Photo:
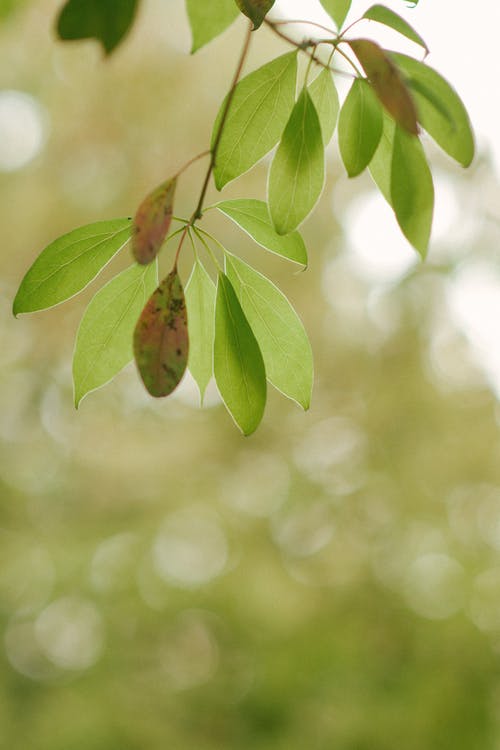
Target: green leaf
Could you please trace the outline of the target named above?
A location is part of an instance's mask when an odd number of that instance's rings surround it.
[[[370,162],[379,144],[383,128],[383,112],[378,100],[369,84],[364,79],[358,78],[354,82],[341,110],[339,122],[339,147],[342,158],[349,177],[353,177],[361,173]]]
[[[275,0],[236,0],[236,3],[241,12],[249,18],[254,23],[254,30],[258,29],[261,25],[265,17],[274,4]]]
[[[238,15],[238,10],[233,0],[212,0],[208,2],[197,0],[186,0],[187,11],[192,35],[192,44],[191,53],[195,52],[203,46],[211,41],[228,28],[234,21]]]
[[[311,347],[303,325],[287,298],[272,282],[232,254],[226,254],[226,273],[232,284],[247,319],[256,338],[264,360],[267,379],[282,393],[296,402],[305,409],[309,409],[313,380],[313,363]]]
[[[402,129],[396,125],[394,138],[391,176],[391,203],[394,209],[398,222],[403,233],[416,250],[425,258],[429,242],[432,224],[434,204],[434,192],[432,176],[421,144],[418,138],[411,136]]]
[[[164,279],[145,305],[134,331],[134,355],[138,369],[147,391],[154,397],[164,397],[173,392],[180,382],[187,366],[189,345],[186,308],[183,288],[176,268]]]
[[[107,283],[92,299],[84,314],[78,330],[73,361],[73,373],[75,406],[77,407],[86,394],[106,384],[133,358],[132,337],[137,320],[148,298],[158,284],[157,264],[153,263],[146,268],[134,264]]]
[[[284,132],[270,169],[268,189],[270,214],[276,230],[279,234],[286,234],[295,229],[308,215],[316,203],[322,191],[324,179],[324,149],[319,119],[309,93],[304,88],[293,110]]]
[[[339,100],[337,90],[335,86],[331,72],[324,68],[322,71],[308,87],[309,93],[314,104],[320,122],[324,146],[328,145],[333,135],[337,121],[339,110]]]
[[[74,296],[88,285],[121,248],[129,241],[131,233],[131,219],[118,219],[98,222],[76,229],[54,241],[42,251],[23,279],[14,301],[13,309],[14,315],[46,309],[54,306]]]
[[[348,40],[348,42],[362,66],[375,92],[383,105],[400,126],[412,134],[418,135],[417,113],[413,100],[403,79],[395,65],[383,49],[373,41],[366,39]]]
[[[175,177],[163,183],[153,191],[143,200],[136,213],[133,224],[132,245],[133,256],[138,263],[145,265],[152,262],[157,255],[164,241],[171,223],[173,208],[173,203],[177,181]]]
[[[422,126],[444,151],[466,168],[473,160],[475,150],[474,137],[469,117],[463,103],[457,93],[443,77],[431,67],[408,56],[398,53],[390,53],[392,59],[406,80],[407,85],[411,88],[418,115],[418,119]]]
[[[222,399],[226,407],[243,434],[248,435],[256,430],[263,416],[267,393],[265,368],[260,348],[238,300],[230,280],[222,272],[218,279],[216,303],[216,317],[214,351],[214,369],[215,379]]]
[[[237,85],[219,144],[214,175],[217,189],[221,190],[227,183],[247,171],[276,145],[286,124],[294,104],[297,72],[297,53],[295,51],[278,57],[245,77]],[[219,128],[226,102],[224,102],[215,121],[212,138],[212,148]]]
[[[118,45],[128,32],[134,20],[138,5],[138,0],[67,0],[59,15],[57,23],[57,32],[61,40],[78,40],[90,38],[94,38],[101,42],[106,53],[110,54]]]
[[[233,221],[261,246],[276,254],[303,265],[307,265],[307,251],[303,240],[299,232],[293,232],[285,236],[278,235],[271,221],[267,204],[262,201],[251,199],[236,199],[217,203],[216,207]]]
[[[388,203],[392,206],[391,199],[391,174],[395,126],[395,121],[384,111],[382,136],[374,156],[369,165],[369,170],[373,179]]]
[[[430,52],[425,42],[421,37],[406,20],[390,9],[382,5],[376,4],[367,10],[363,17],[367,19],[375,21],[393,29],[425,49],[426,54]]]
[[[199,388],[202,404],[205,391],[213,373],[213,354],[215,307],[215,285],[202,264],[196,261],[186,286],[185,293],[187,309],[190,341],[188,367]]]
[[[319,0],[327,12],[335,22],[339,30],[343,24],[352,4],[352,0]]]

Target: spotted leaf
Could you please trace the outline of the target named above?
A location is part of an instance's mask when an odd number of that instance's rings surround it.
[[[183,288],[176,268],[173,269],[152,295],[144,308],[135,328],[134,339],[134,354],[138,369],[147,391],[154,397],[164,397],[173,392],[181,380],[187,366],[189,347],[186,306]]]
[[[172,178],[163,183],[148,195],[141,204],[136,213],[133,224],[132,249],[135,260],[142,265],[152,262],[157,255],[165,239],[171,223],[176,185],[176,178]]]

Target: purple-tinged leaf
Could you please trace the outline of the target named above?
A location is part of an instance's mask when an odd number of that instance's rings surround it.
[[[381,47],[373,41],[366,39],[349,40],[349,44],[356,55],[367,76],[370,83],[382,104],[402,128],[411,134],[418,135],[417,112],[413,99],[403,79],[396,66]]]
[[[136,213],[133,224],[132,249],[135,260],[142,265],[147,265],[155,259],[167,235],[171,222],[173,210],[173,203],[177,181],[175,177],[163,183],[149,194],[140,205]]]
[[[155,397],[164,397],[173,392],[181,380],[186,369],[188,358],[189,346],[186,305],[182,286],[176,267],[172,272],[167,276],[149,299],[137,323],[134,334],[134,355],[141,377],[148,392]]]

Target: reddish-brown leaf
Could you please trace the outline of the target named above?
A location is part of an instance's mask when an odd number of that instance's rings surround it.
[[[398,70],[382,48],[373,41],[366,39],[349,40],[349,44],[356,55],[380,101],[400,126],[413,135],[418,135],[417,112],[412,97]]]
[[[139,264],[146,265],[153,261],[157,255],[164,241],[171,223],[173,208],[173,203],[176,186],[176,179],[175,177],[163,183],[148,195],[140,205],[135,216],[133,225],[132,246],[134,257]]]
[[[187,365],[189,345],[185,299],[183,290],[177,270],[175,269],[165,278],[146,304],[136,326],[134,334],[134,356],[145,387],[152,396],[163,397],[172,393],[181,380]]]
[[[241,12],[249,18],[254,23],[254,29],[257,29],[262,23],[266,15],[274,4],[275,0],[235,0]]]

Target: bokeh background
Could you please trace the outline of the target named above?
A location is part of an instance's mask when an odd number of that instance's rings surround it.
[[[206,221],[228,246],[277,280],[299,310],[312,340],[317,368],[313,405],[308,414],[271,392],[263,425],[251,439],[240,437],[212,388],[201,411],[194,384],[187,379],[173,398],[160,402],[147,398],[131,365],[112,383],[87,398],[77,413],[72,407],[71,354],[79,318],[99,283],[55,310],[14,320],[9,310],[20,279],[43,246],[63,232],[98,219],[131,215],[143,195],[207,145],[213,120],[230,78],[241,40],[243,21],[191,58],[188,25],[181,0],[145,0],[132,35],[108,61],[95,43],[56,43],[52,27],[58,0],[2,1],[0,31],[0,268],[0,748],[31,750],[244,750],[423,750],[500,750],[500,343],[499,190],[494,141],[487,132],[498,116],[493,87],[476,97],[476,89],[499,74],[494,48],[481,43],[480,23],[495,28],[493,3],[482,4],[471,35],[469,11],[448,0],[425,0],[410,14],[402,2],[391,2],[441,49],[442,70],[451,78],[478,119],[479,151],[473,167],[464,173],[428,143],[438,191],[435,233],[428,262],[419,264],[367,175],[351,182],[344,176],[335,147],[329,152],[328,183],[318,209],[304,227],[311,263],[305,274],[253,245],[229,223],[211,216]],[[225,196],[263,196],[267,161],[226,189]],[[190,214],[204,172],[199,164],[182,180],[176,211]],[[286,49],[265,30],[254,45],[249,68]],[[105,279],[131,262],[126,250],[103,274]],[[353,15],[369,5],[355,1]],[[181,273],[190,272],[188,252]],[[168,269],[172,250],[161,261]]]

